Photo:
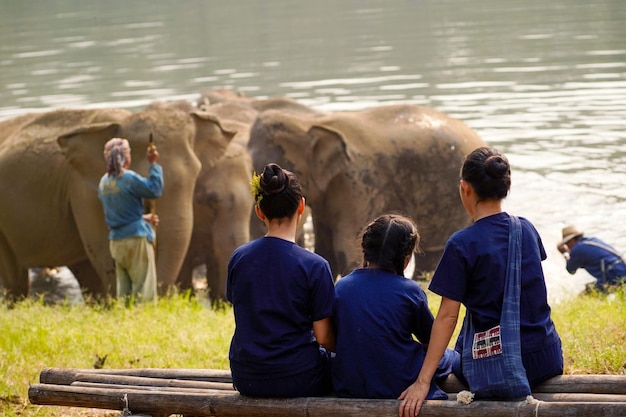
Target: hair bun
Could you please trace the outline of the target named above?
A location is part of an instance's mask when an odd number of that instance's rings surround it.
[[[501,178],[507,175],[509,169],[509,165],[507,161],[501,156],[497,155],[493,155],[488,157],[485,161],[485,172],[489,177],[494,178]]]
[[[269,195],[273,195],[278,194],[285,190],[289,184],[289,178],[281,167],[274,163],[270,163],[265,167],[260,179],[260,184],[263,191]]]

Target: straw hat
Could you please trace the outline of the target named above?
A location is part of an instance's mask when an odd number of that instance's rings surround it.
[[[573,224],[562,229],[562,240],[559,244],[558,246],[564,245],[572,239],[578,237],[583,236],[583,232],[578,230]]]

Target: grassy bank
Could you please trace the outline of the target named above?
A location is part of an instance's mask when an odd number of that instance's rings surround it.
[[[0,376],[0,414],[7,417],[55,416],[119,416],[119,412],[32,406],[28,403],[27,393],[29,384],[37,383],[39,372],[46,367],[89,368],[100,366],[107,368],[163,367],[168,368],[205,368],[228,369],[227,351],[234,326],[231,307],[211,309],[193,299],[179,295],[160,300],[157,306],[140,306],[128,309],[117,305],[107,306],[47,307],[36,301],[24,301],[10,308],[0,303]],[[595,296],[578,297],[553,307],[553,317],[563,340],[567,373],[595,373],[626,374],[626,298],[622,290],[613,297]],[[440,302],[433,295],[430,306],[435,310]]]

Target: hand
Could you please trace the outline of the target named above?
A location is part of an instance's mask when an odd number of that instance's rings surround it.
[[[159,158],[159,154],[157,148],[153,144],[149,146],[148,145],[147,153],[146,155],[147,159],[151,164],[156,162]]]
[[[418,415],[430,389],[430,384],[423,383],[417,380],[404,391],[401,394],[398,399],[402,401],[399,407],[398,414],[399,417],[413,417]]]
[[[149,213],[143,215],[143,219],[153,226],[156,227],[158,226],[159,222],[159,218],[157,214],[153,214]]]
[[[561,244],[563,245],[557,245],[557,248],[561,254],[570,252],[569,251],[569,249],[567,245],[565,244]]]

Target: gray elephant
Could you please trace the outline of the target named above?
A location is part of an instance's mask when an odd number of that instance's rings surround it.
[[[234,133],[223,130],[216,118],[204,113],[153,109],[135,113],[120,109],[95,109],[91,110],[60,110],[37,114],[31,114],[0,122],[0,188],[3,194],[0,204],[0,281],[11,298],[24,297],[28,292],[28,267],[68,265],[85,291],[94,295],[115,294],[115,266],[108,250],[108,232],[97,193],[98,181],[104,172],[103,146],[112,136],[129,139],[134,157],[130,168],[146,176],[148,167],[144,155],[151,134],[161,156],[159,161],[164,171],[164,191],[156,206],[160,220],[157,236],[157,275],[162,293],[175,284],[191,237],[193,221],[192,199],[195,183],[201,167],[200,161],[217,161],[224,153]]]
[[[225,117],[243,122],[252,124],[259,112],[272,109],[277,110],[281,110],[303,114],[321,114],[318,110],[287,97],[271,97],[263,98],[249,97],[244,94],[245,93],[223,88],[205,90],[197,100],[196,105],[198,109],[209,111],[210,109],[220,115]]]
[[[400,212],[410,216],[418,222],[422,243],[422,255],[416,257],[415,277],[434,269],[447,239],[453,232],[469,224],[470,220],[459,201],[458,192],[459,169],[466,154],[485,144],[476,133],[462,122],[430,108],[407,104],[382,106],[354,112],[340,112],[325,114],[301,114],[276,110],[261,112],[252,128],[248,145],[256,171],[269,162],[276,162],[295,173],[301,181],[307,201],[311,208],[315,235],[315,251],[327,259],[335,275],[345,275],[361,262],[358,236],[363,227],[376,216],[386,212]]]
[[[320,115],[319,111],[287,97],[277,97],[261,98],[247,97],[244,93],[224,88],[205,90],[197,100],[196,106],[200,109],[214,115],[228,129],[238,131],[233,141],[247,148],[249,137],[250,129],[260,112],[272,109],[292,113],[311,115]],[[258,238],[266,233],[265,225],[260,220],[252,209],[250,215],[250,238]],[[300,224],[297,231],[297,242],[304,247],[304,224]],[[310,212],[310,208],[306,207],[304,219]]]
[[[228,260],[234,249],[250,240],[250,215],[254,202],[250,189],[250,181],[252,174],[252,161],[244,144],[248,141],[250,127],[257,114],[247,119],[242,118],[248,106],[234,106],[227,109],[221,105],[219,111],[209,106],[204,113],[219,121],[223,129],[235,135],[223,155],[218,159],[200,160],[202,167],[195,183],[193,199],[193,230],[188,250],[176,283],[182,290],[191,289],[194,269],[202,265],[206,266],[206,277],[211,299],[216,300],[224,299]],[[178,109],[189,112],[194,112],[194,106],[184,100],[167,103],[153,103],[147,108]],[[220,129],[205,132],[209,135],[222,135]],[[209,142],[215,139],[205,138]]]

